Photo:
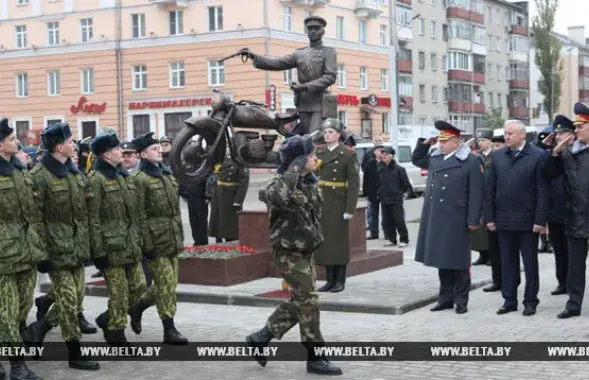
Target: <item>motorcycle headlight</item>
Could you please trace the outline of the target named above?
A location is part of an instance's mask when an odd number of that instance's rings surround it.
[[[214,111],[218,110],[222,108],[225,102],[225,98],[222,93],[214,93],[211,100],[211,107]]]

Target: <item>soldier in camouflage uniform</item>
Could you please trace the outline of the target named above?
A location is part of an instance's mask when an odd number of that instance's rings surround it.
[[[26,166],[16,158],[19,143],[15,131],[3,117],[0,121],[0,200],[0,254],[0,342],[4,345],[12,345],[19,348],[22,344],[21,335],[25,335],[22,330],[19,333],[19,325],[24,322],[32,305],[37,276],[37,269],[43,273],[48,271],[50,264],[47,259],[45,246],[40,234],[42,224],[40,212],[35,202],[32,183],[26,172]],[[22,357],[10,357],[10,380],[40,380],[42,379],[30,370]],[[6,375],[0,364],[0,378],[4,379]]]
[[[44,226],[42,230],[47,247],[48,255],[52,265],[49,275],[53,284],[56,302],[46,316],[36,323],[35,342],[41,346],[47,332],[57,325],[61,326],[61,332],[69,350],[69,366],[76,369],[95,370],[99,368],[99,364],[81,355],[80,342],[81,334],[78,317],[80,301],[84,294],[85,286],[84,264],[89,258],[90,250],[88,232],[87,205],[84,196],[85,179],[83,175],[73,164],[71,157],[76,153],[68,123],[58,123],[47,128],[41,135],[43,144],[48,151],[42,156],[40,164],[30,171],[34,189],[43,217]]]
[[[174,324],[174,317],[176,313],[176,290],[178,279],[178,254],[182,251],[184,238],[180,210],[178,185],[169,168],[162,164],[162,157],[159,141],[153,137],[153,131],[131,141],[141,156],[139,171],[135,172],[132,176],[137,192],[138,223],[142,240],[142,253],[148,260],[148,265],[154,283],[134,307],[131,311],[131,325],[135,333],[139,334],[141,330],[141,319],[143,311],[155,304],[164,329],[164,343],[171,344],[187,344],[188,340],[178,332]]]
[[[307,372],[312,373],[334,375],[342,374],[341,370],[322,357],[316,356],[312,348],[325,345],[319,326],[320,316],[319,299],[315,289],[315,266],[313,253],[323,242],[320,222],[321,218],[322,198],[318,189],[316,177],[312,174],[316,167],[317,159],[314,153],[314,145],[311,136],[307,135],[302,137],[296,136],[286,139],[280,146],[281,165],[277,170],[278,175],[266,188],[260,198],[267,204],[270,224],[270,240],[273,251],[274,262],[283,278],[291,287],[291,300],[279,306],[269,318],[265,326],[259,331],[250,335],[246,339],[249,345],[255,347],[265,347],[273,338],[280,339],[298,323],[300,328],[301,339],[308,351]],[[268,358],[256,355],[255,359],[264,367]]]
[[[94,168],[89,174],[86,189],[86,197],[88,209],[91,255],[96,267],[104,273],[108,295],[108,310],[98,316],[96,323],[103,331],[106,342],[115,346],[128,345],[125,333],[127,322],[127,314],[143,295],[147,289],[141,265],[141,240],[137,224],[137,200],[136,189],[127,171],[119,167],[122,160],[122,151],[116,133],[97,136],[91,147],[93,153],[96,157]]]

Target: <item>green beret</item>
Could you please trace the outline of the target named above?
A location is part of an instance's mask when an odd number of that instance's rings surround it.
[[[150,146],[154,144],[159,144],[160,142],[159,140],[153,137],[154,133],[155,132],[149,132],[146,134],[138,137],[132,140],[131,142],[136,149],[138,153],[139,153],[146,149]]]
[[[41,134],[41,138],[44,148],[49,151],[52,151],[55,146],[63,143],[67,140],[72,137],[72,133],[70,127],[68,123],[56,123],[46,128]]]
[[[107,133],[109,134],[104,134],[97,136],[91,144],[92,153],[98,156],[102,154],[119,146],[120,141],[116,135],[116,133]]]

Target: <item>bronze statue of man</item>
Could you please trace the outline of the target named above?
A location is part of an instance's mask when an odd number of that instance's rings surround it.
[[[334,48],[323,46],[322,38],[325,33],[326,20],[317,16],[309,16],[304,21],[310,43],[308,47],[300,48],[285,57],[273,57],[254,54],[247,48],[243,48],[240,52],[249,56],[253,61],[254,67],[261,70],[274,71],[297,69],[298,82],[292,82],[291,87],[295,94],[295,104],[301,122],[296,126],[297,134],[301,135],[321,130],[322,123],[327,117],[337,118],[337,106],[334,99],[325,99],[326,104],[332,103],[332,107],[326,107],[324,103],[324,95],[328,87],[335,83],[337,76],[337,54]]]

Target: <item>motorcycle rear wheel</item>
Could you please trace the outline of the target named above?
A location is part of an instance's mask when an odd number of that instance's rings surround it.
[[[212,146],[217,136],[217,133],[222,133],[219,123],[213,120],[205,118],[197,121],[193,126],[184,126],[174,140],[170,156],[170,165],[176,179],[180,183],[184,185],[188,185],[207,180],[213,169],[216,163],[223,161],[226,153],[226,141],[224,136],[221,140],[214,155],[208,159],[201,159],[206,154],[208,147]],[[200,145],[192,142],[196,136],[200,136],[202,140],[206,141],[206,148],[200,141]]]

